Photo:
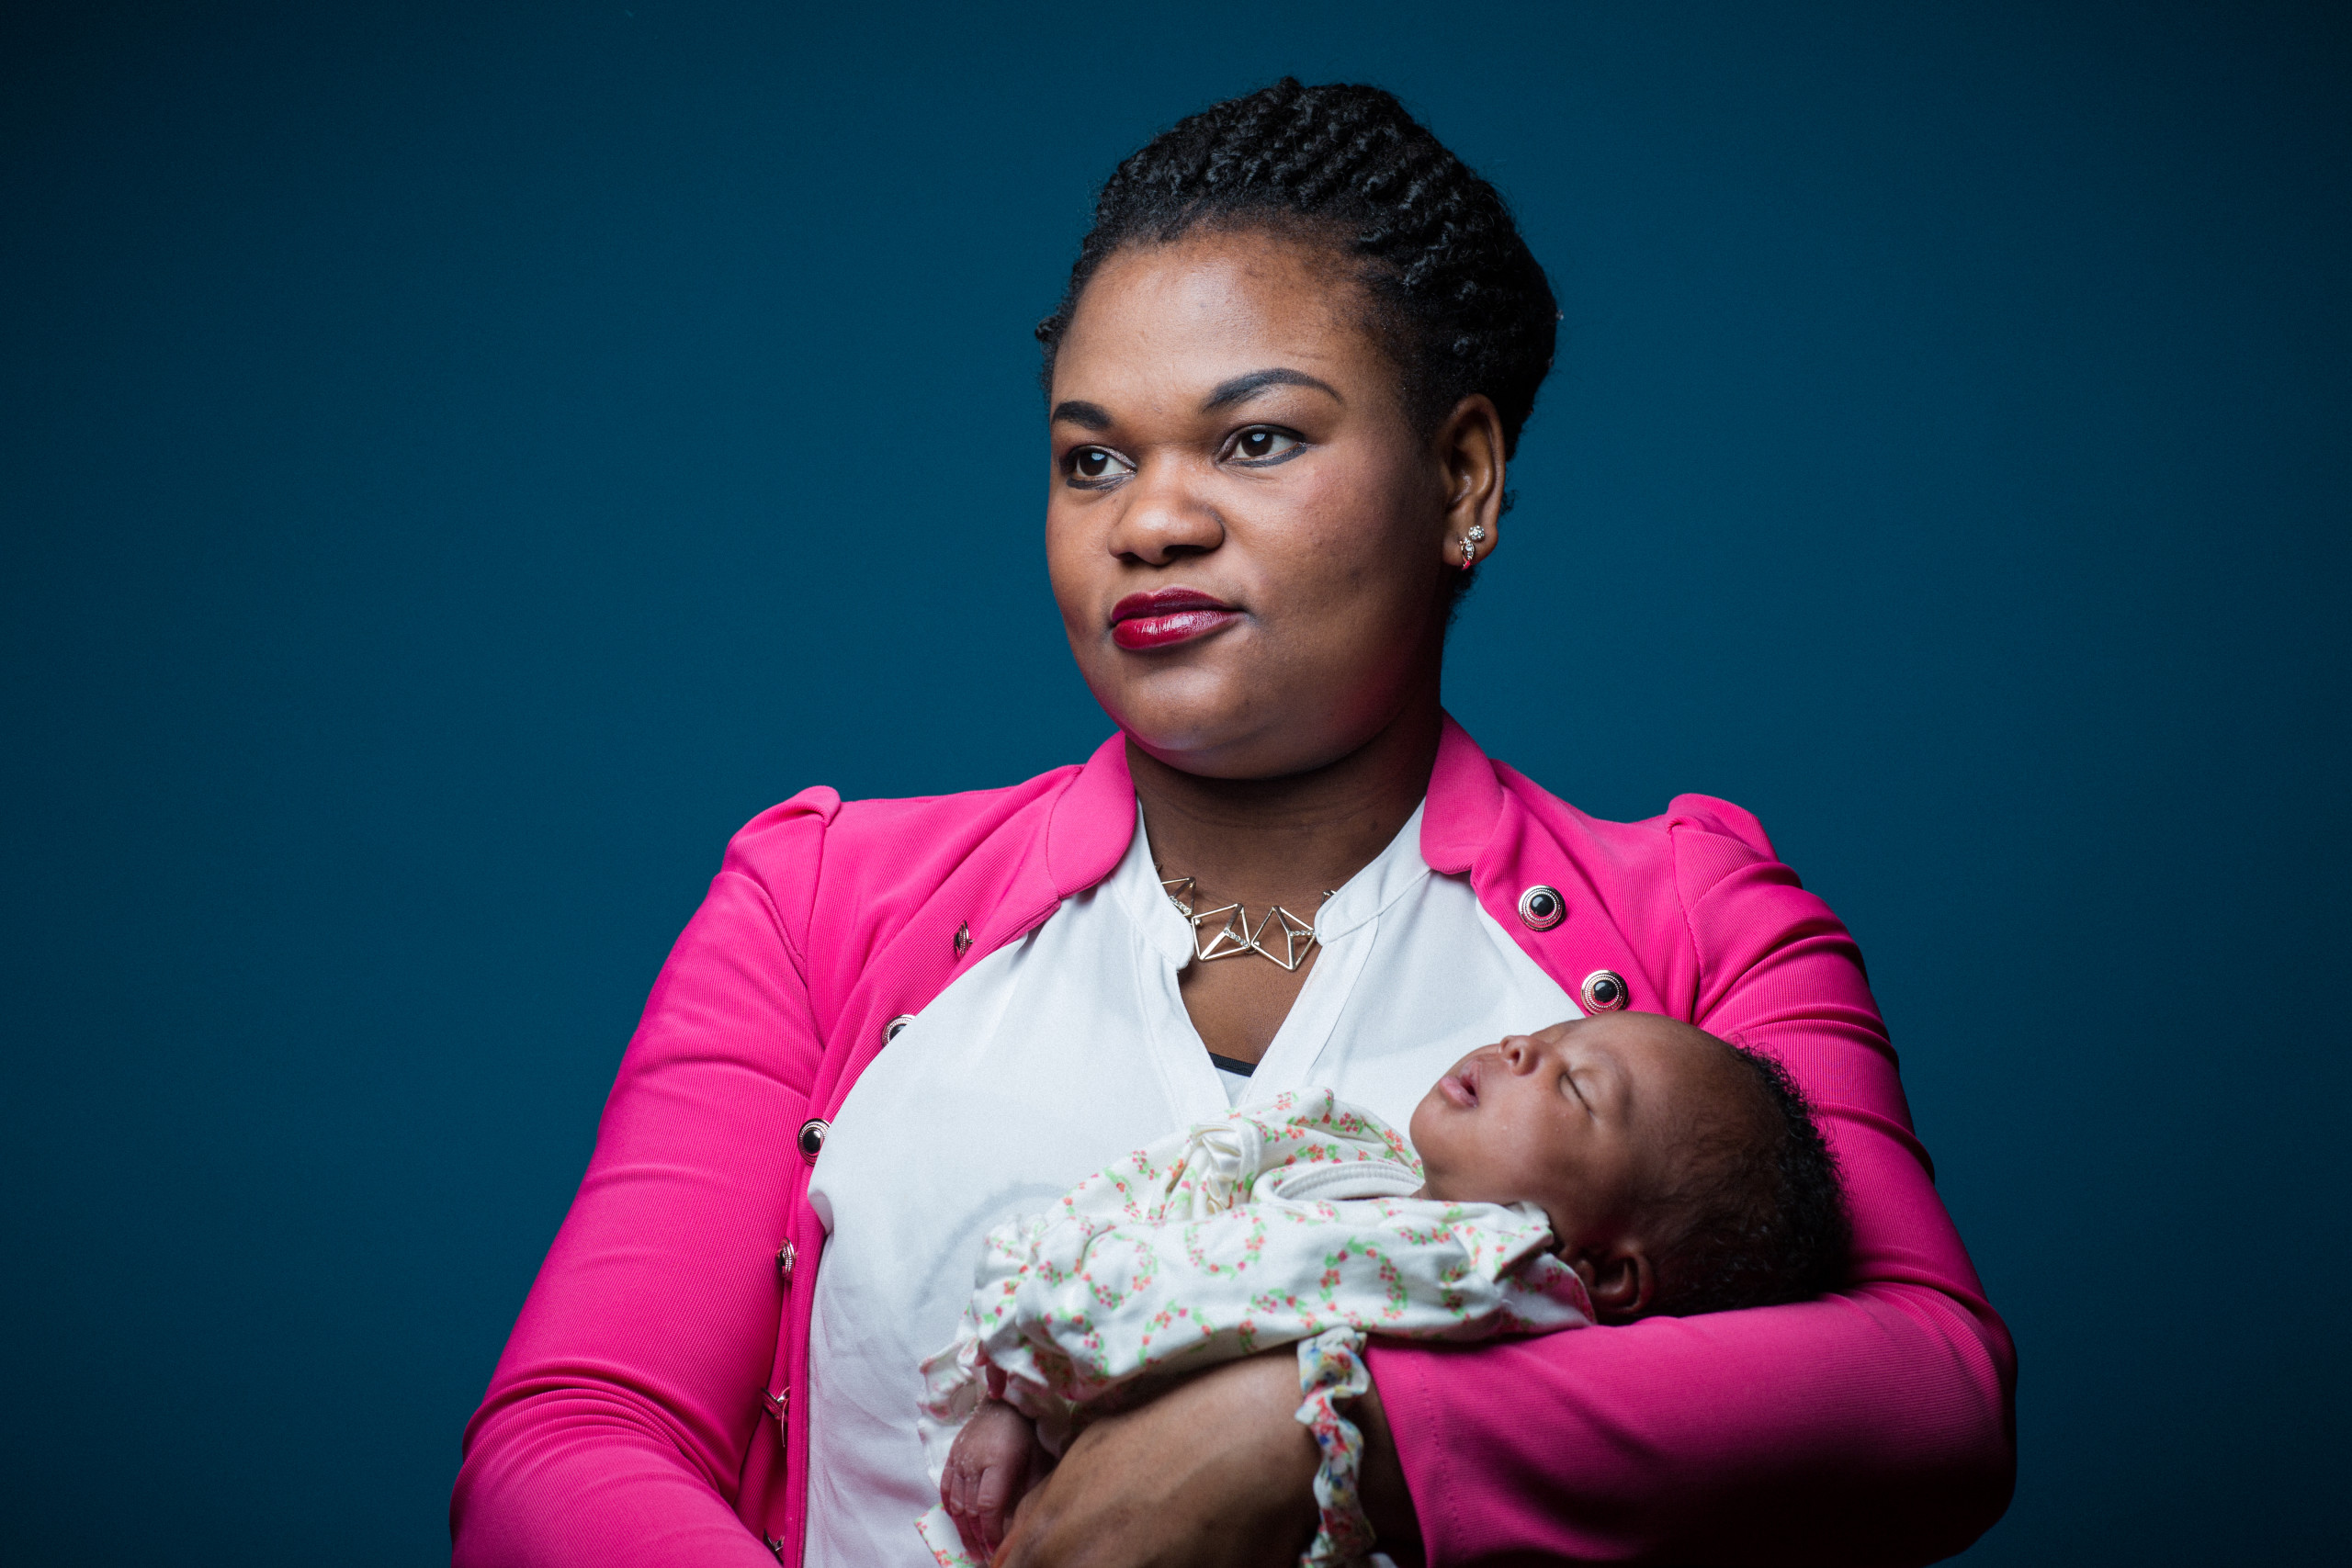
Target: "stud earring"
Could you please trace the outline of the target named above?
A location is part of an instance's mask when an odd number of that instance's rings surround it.
[[[1475,566],[1477,555],[1477,545],[1487,537],[1487,532],[1482,524],[1474,524],[1461,543],[1462,559],[1462,570],[1466,572]]]

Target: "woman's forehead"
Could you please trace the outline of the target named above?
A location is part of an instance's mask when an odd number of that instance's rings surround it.
[[[1260,232],[1196,233],[1170,243],[1126,247],[1106,261],[1088,285],[1055,359],[1055,397],[1102,400],[1096,393],[1148,393],[1191,400],[1229,379],[1270,367],[1286,366],[1340,387],[1385,375],[1386,362],[1362,325],[1363,301],[1341,260],[1324,248]]]

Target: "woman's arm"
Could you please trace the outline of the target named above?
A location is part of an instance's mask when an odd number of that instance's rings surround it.
[[[1858,1564],[1924,1562],[1960,1551],[2000,1516],[2013,1483],[2012,1351],[1933,1188],[1851,938],[1787,869],[1724,834],[1678,827],[1677,871],[1698,970],[1690,1007],[1699,1023],[1780,1056],[1812,1096],[1841,1159],[1857,1224],[1849,1287],[1825,1302],[1453,1348],[1377,1341],[1370,1353],[1378,1401],[1366,1414],[1365,1507],[1400,1561],[1412,1555],[1396,1529],[1415,1517],[1430,1563],[1553,1560]],[[1207,1373],[1160,1402],[1089,1431],[1018,1522],[1010,1562],[1017,1568],[1205,1568],[1225,1562],[1212,1532],[1248,1522],[1270,1541],[1311,1532],[1313,1449],[1299,1450],[1281,1382],[1255,1361]],[[1383,1468],[1400,1461],[1410,1503],[1382,1493]]]
[[[1091,1423],[1021,1508],[997,1568],[1293,1568],[1316,1534],[1317,1512],[1312,1486],[1320,1458],[1314,1438],[1294,1418],[1301,1399],[1295,1348],[1285,1346],[1190,1378],[1141,1409]]]
[[[804,1111],[819,1051],[804,984],[769,897],[732,855],[658,979],[604,1114],[593,1159],[471,1425],[450,1509],[457,1568],[535,1563],[634,1565],[657,1561],[774,1568],[773,1559],[731,1507],[749,1442],[778,1440],[763,1405],[782,1299],[775,1256],[785,1230],[787,1182],[778,1179]],[[793,834],[820,834],[818,818],[765,818],[763,860]]]
[[[1856,1248],[1849,1287],[1821,1303],[1567,1333],[1474,1348],[1379,1345],[1369,1358],[1418,1509],[1430,1562],[1449,1564],[1517,1556],[1839,1564],[1924,1562],[1962,1550],[2001,1515],[2013,1484],[2013,1349],[1935,1192],[1926,1155],[1913,1137],[1895,1065],[1850,936],[1788,869],[1705,821],[1674,826],[1677,884],[1697,961],[1690,1014],[1702,1026],[1778,1056],[1812,1097],[1842,1165],[1855,1221]]]

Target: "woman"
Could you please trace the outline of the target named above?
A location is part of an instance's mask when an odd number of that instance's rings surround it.
[[[656,985],[605,1115],[594,1160],[472,1426],[452,1508],[458,1563],[920,1562],[928,1487],[912,1432],[917,1360],[946,1338],[983,1232],[1131,1148],[1252,1094],[1323,1083],[1400,1123],[1425,1087],[1470,1047],[1587,1010],[1627,1005],[1684,1018],[1774,1054],[1818,1102],[1849,1184],[1858,1239],[1849,1288],[1821,1303],[1473,1347],[1381,1346],[1371,1354],[1366,1509],[1398,1559],[1920,1562],[1962,1549],[2000,1514],[2012,1479],[2011,1348],[1934,1192],[1854,943],[1738,807],[1692,795],[1634,826],[1592,820],[1482,754],[1439,705],[1444,634],[1458,592],[1500,544],[1507,466],[1553,354],[1553,296],[1497,196],[1378,90],[1285,83],[1195,115],[1135,154],[1107,183],[1061,309],[1042,326],[1050,422],[1049,570],[1074,654],[1119,732],[1085,764],[973,796],[854,803],[811,789],[746,827]],[[1283,1353],[1227,1367],[1084,1434],[1023,1508],[1004,1559],[1016,1564],[1284,1563],[1316,1520],[1295,1365]]]

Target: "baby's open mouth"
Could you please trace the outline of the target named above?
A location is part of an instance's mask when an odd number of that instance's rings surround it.
[[[1474,1109],[1478,1103],[1476,1064],[1473,1061],[1464,1064],[1440,1079],[1438,1088],[1448,1100],[1461,1109]]]

